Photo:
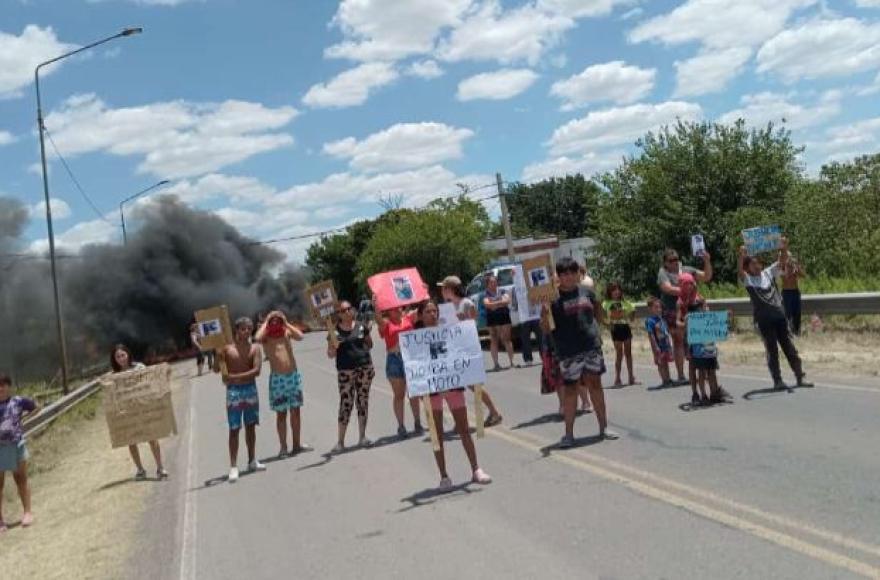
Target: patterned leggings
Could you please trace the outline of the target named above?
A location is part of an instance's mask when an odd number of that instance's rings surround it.
[[[358,415],[361,422],[366,421],[371,384],[375,374],[374,366],[370,364],[351,370],[338,370],[338,380],[340,395],[340,399],[338,420],[340,424],[347,425],[351,415],[353,407],[357,405]]]

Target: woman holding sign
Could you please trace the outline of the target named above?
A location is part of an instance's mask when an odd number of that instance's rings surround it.
[[[458,320],[462,321],[467,320],[476,320],[478,316],[477,308],[473,301],[466,297],[465,293],[465,289],[459,277],[455,276],[447,276],[442,282],[438,284],[441,288],[443,299],[454,306]],[[489,411],[489,415],[486,419],[484,426],[489,427],[502,423],[502,417],[487,391],[483,388],[482,393],[482,401],[487,407]]]
[[[373,302],[376,322],[379,334],[385,341],[387,354],[386,363],[386,374],[393,391],[393,410],[398,423],[397,435],[401,439],[408,437],[405,425],[404,402],[406,395],[406,384],[404,367],[399,345],[399,334],[414,329],[418,314],[415,310],[404,314],[401,308],[394,308],[384,313],[379,312],[377,302],[378,298],[374,295]],[[419,416],[420,407],[418,398],[410,398],[410,405],[414,420],[414,434],[418,436],[424,433]]]
[[[486,485],[492,482],[492,478],[479,467],[474,442],[470,432],[466,402],[464,394],[465,390],[463,387],[430,395],[431,411],[435,425],[439,426],[443,424],[443,402],[445,401],[454,420],[456,431],[460,438],[472,470],[472,482]],[[450,490],[453,484],[447,472],[442,434],[438,434],[439,449],[434,452],[435,458],[441,478],[439,489],[444,492]],[[423,327],[437,327],[439,322],[439,310],[437,304],[433,301],[429,301],[421,308],[421,323]]]
[[[143,364],[138,362],[134,362],[130,350],[124,345],[120,344],[115,346],[111,352],[110,362],[114,373],[122,373],[128,371],[146,368]],[[160,447],[158,441],[153,440],[148,442],[157,467],[157,477],[159,480],[168,478],[168,473],[163,466]],[[136,467],[135,479],[139,481],[145,480],[147,475],[142,463],[138,446],[136,445],[130,445],[129,450],[132,460]]]
[[[345,436],[353,407],[357,408],[359,428],[359,447],[369,447],[372,443],[366,436],[367,419],[370,389],[375,373],[370,352],[373,346],[369,328],[356,320],[354,309],[348,301],[339,302],[337,312],[338,322],[335,328],[336,341],[329,341],[327,353],[329,358],[335,358],[340,396],[338,420],[338,442],[333,451],[337,453],[345,450]]]

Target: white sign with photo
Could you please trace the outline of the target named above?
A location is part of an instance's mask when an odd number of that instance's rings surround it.
[[[514,267],[514,297],[515,309],[518,315],[518,321],[520,324],[526,322],[540,319],[541,308],[540,304],[534,305],[529,302],[528,297],[528,289],[526,284],[524,272],[522,264],[516,264]]]
[[[486,382],[486,376],[482,349],[479,341],[476,324],[472,319],[452,324],[426,328],[400,333],[400,346],[405,368],[408,393],[410,397],[417,397],[461,388]]]

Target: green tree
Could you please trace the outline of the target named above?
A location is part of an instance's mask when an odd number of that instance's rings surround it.
[[[398,220],[378,225],[365,250],[358,260],[357,269],[359,282],[363,284],[368,277],[376,273],[406,267],[417,267],[427,283],[431,284],[450,274],[457,274],[465,281],[480,271],[488,258],[481,246],[485,231],[485,224],[475,217],[470,205],[450,209],[434,207],[401,215]]]
[[[507,190],[507,200],[513,232],[517,235],[556,235],[562,238],[577,238],[595,233],[600,188],[592,181],[579,174],[558,178],[552,178],[533,184],[514,183]]]
[[[600,177],[602,187],[597,236],[599,253],[602,257],[599,267],[602,276],[623,280],[631,293],[656,292],[656,274],[664,247],[674,248],[686,259],[690,253],[690,235],[702,232],[716,268],[716,280],[730,282],[735,281],[735,257],[730,239],[732,229],[751,224],[743,223],[743,208],[752,208],[762,216],[779,214],[789,191],[801,181],[801,170],[796,159],[801,149],[792,144],[788,130],[770,125],[760,129],[748,129],[742,120],[732,125],[681,122],[647,135],[636,143],[641,154],[626,159],[621,167]]]

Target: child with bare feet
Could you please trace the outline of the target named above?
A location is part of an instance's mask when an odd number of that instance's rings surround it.
[[[27,473],[27,467],[29,456],[25,442],[22,424],[23,417],[37,413],[40,409],[33,399],[12,395],[12,380],[7,375],[0,375],[0,534],[8,530],[2,515],[2,502],[6,471],[12,472],[23,508],[21,527],[28,527],[34,522],[31,510],[31,496]]]

